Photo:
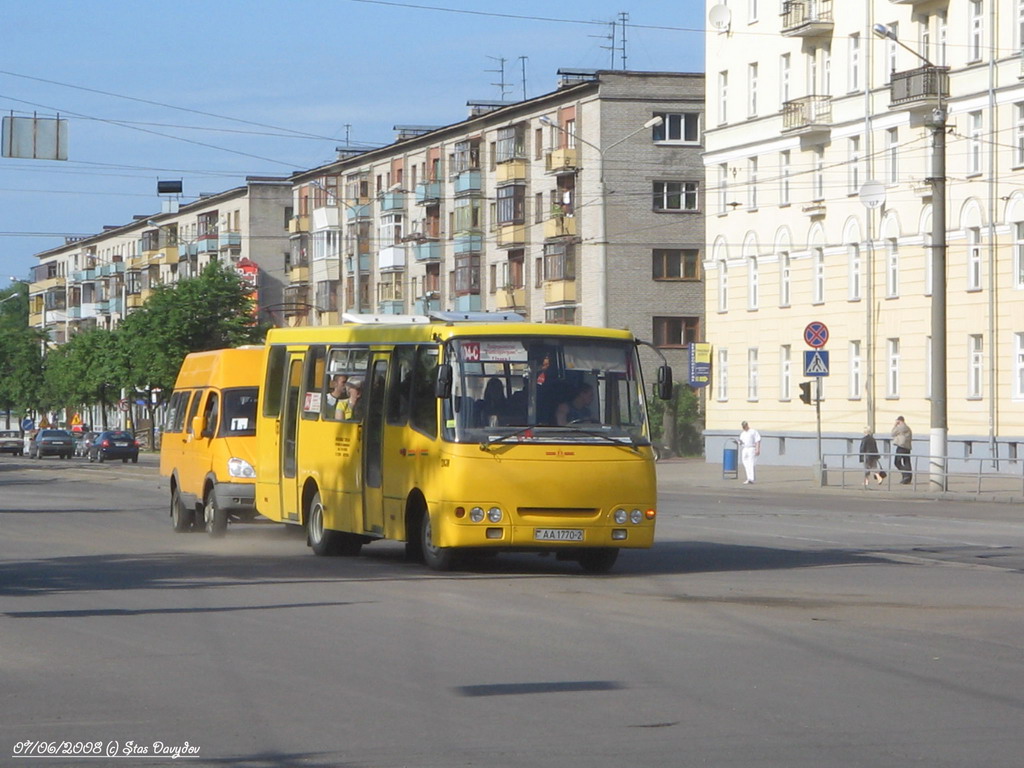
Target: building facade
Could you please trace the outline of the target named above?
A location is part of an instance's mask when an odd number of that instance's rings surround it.
[[[914,453],[928,454],[932,391],[932,333],[945,326],[949,465],[966,458],[1018,459],[1024,428],[1024,0],[786,0],[781,3],[730,0],[729,4],[708,2],[706,171],[707,197],[707,338],[713,345],[713,379],[708,396],[706,454],[716,462],[746,419],[762,433],[762,458],[770,463],[811,464],[817,459],[817,414],[799,399],[809,323],[827,327],[827,375],[822,380],[821,429],[823,454],[855,452],[865,426],[887,439],[894,419],[901,414],[915,431]],[[945,245],[944,325],[931,317],[933,244]],[[946,112],[944,185],[936,184],[934,110]],[[945,237],[936,243],[932,219],[934,199],[945,200]]]
[[[112,329],[132,310],[140,307],[157,286],[172,284],[185,277],[196,276],[212,259],[233,265],[253,284],[260,319],[279,320],[289,242],[287,229],[291,216],[291,182],[284,178],[249,177],[244,186],[201,198],[172,212],[136,217],[131,223],[106,228],[99,234],[67,241],[64,245],[37,254],[29,289],[30,325],[45,330],[52,343],[62,344],[78,330],[96,327]]]
[[[336,162],[294,175],[294,214],[285,308],[289,324],[328,324],[351,312],[397,314],[437,311],[516,311],[531,321],[626,328],[658,346],[685,376],[686,342],[701,340],[703,307],[703,74],[562,70],[559,90],[530,100],[508,104],[471,102],[467,120],[444,127],[399,126],[395,143],[376,150],[340,156]]]

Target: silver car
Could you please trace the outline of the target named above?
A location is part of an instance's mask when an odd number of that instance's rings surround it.
[[[24,442],[23,438],[18,430],[0,430],[0,453],[11,453],[17,456],[24,455]]]

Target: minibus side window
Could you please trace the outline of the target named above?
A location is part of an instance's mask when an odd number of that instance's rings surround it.
[[[174,393],[172,396],[165,421],[164,432],[179,433],[183,431],[186,414],[191,390],[183,390]]]
[[[306,355],[303,381],[302,418],[306,420],[318,420],[320,416],[322,392],[321,385],[325,378],[325,347],[321,345],[314,345],[309,348]]]
[[[286,346],[272,346],[268,358],[266,378],[264,386],[263,409],[263,415],[267,417],[276,417],[280,416],[281,395],[284,378],[284,371],[287,354]]]
[[[192,427],[194,419],[198,411],[202,398],[203,390],[198,390],[193,397],[188,413],[186,424],[186,431],[191,434],[193,432]]]
[[[413,428],[432,438],[437,437],[438,421],[437,417],[438,403],[435,388],[438,364],[438,348],[434,346],[419,346],[416,353],[416,365],[414,371],[411,413],[411,421]]]
[[[392,359],[387,400],[387,411],[386,420],[388,425],[397,426],[403,425],[408,421],[410,413],[412,388],[416,349],[411,346],[401,346],[395,348]]]
[[[203,417],[203,437],[214,437],[217,433],[219,413],[219,394],[215,391],[211,391],[207,399]]]

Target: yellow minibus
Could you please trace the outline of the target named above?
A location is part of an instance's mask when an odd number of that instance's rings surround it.
[[[381,539],[406,541],[406,552],[436,570],[449,570],[463,551],[536,551],[579,562],[588,573],[609,571],[621,548],[650,548],[654,537],[656,510],[655,469],[636,339],[627,331],[526,323],[519,315],[486,313],[436,313],[426,316],[346,316],[343,325],[271,329],[266,339],[257,432],[257,506],[265,518],[306,527],[308,543],[317,555],[356,555],[364,544]],[[659,368],[659,396],[669,396],[671,370]]]
[[[214,536],[224,535],[229,520],[247,521],[256,517],[255,495],[256,409],[264,356],[262,346],[249,346],[187,354],[179,371],[163,424],[160,457],[160,472],[170,484],[170,514],[175,532],[188,532],[195,528],[204,529]]]

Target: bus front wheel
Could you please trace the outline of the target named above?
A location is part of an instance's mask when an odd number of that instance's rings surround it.
[[[332,556],[337,555],[354,556],[359,554],[362,544],[362,540],[358,535],[325,529],[324,524],[324,510],[320,494],[316,492],[312,499],[306,517],[307,538],[308,544],[317,556]]]
[[[429,568],[436,571],[446,571],[451,570],[455,563],[455,551],[451,548],[435,546],[433,539],[432,526],[429,512],[424,511],[421,518],[421,548],[424,561]]]
[[[604,574],[609,572],[616,562],[619,552],[618,548],[594,548],[582,552],[579,557],[579,563],[585,572],[593,574]]]
[[[215,491],[212,487],[208,492],[204,505],[204,510],[205,528],[211,537],[218,538],[225,536],[227,531],[228,523],[228,516],[226,511],[217,503]]]

